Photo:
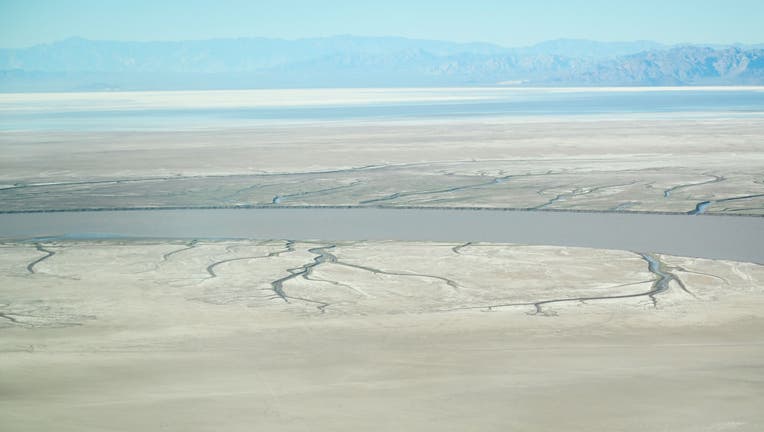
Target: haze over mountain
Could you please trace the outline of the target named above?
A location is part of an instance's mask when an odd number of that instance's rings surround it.
[[[290,40],[259,38],[223,39],[171,42],[122,42],[89,40],[77,38],[20,49],[0,49],[0,91],[48,91],[202,89],[301,87],[508,85],[747,85],[764,84],[764,46],[666,45],[650,41],[610,42],[564,39],[545,42],[529,47],[509,48],[487,43],[459,43],[391,37],[338,36],[334,37]]]

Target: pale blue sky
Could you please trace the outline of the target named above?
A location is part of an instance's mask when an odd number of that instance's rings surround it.
[[[194,0],[0,0],[0,47],[21,47],[77,36],[93,39],[122,40],[176,40],[259,36],[289,39],[344,34],[381,36],[387,35],[458,41],[486,41],[508,46],[520,46],[557,38],[582,38],[609,41],[648,39],[668,43],[764,43],[764,0],[587,0],[538,0],[510,1],[506,0],[432,1],[398,0],[375,1],[227,0],[208,1]]]

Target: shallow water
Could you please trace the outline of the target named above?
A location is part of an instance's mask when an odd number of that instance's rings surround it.
[[[682,113],[693,116],[756,116],[764,114],[764,91],[747,89],[696,89],[688,88],[671,90],[599,89],[490,89],[387,89],[380,91],[359,89],[355,100],[352,89],[337,90],[338,97],[332,98],[332,91],[326,90],[326,102],[296,98],[293,91],[241,91],[223,95],[214,92],[187,94],[172,92],[155,92],[102,94],[98,93],[45,96],[29,94],[27,101],[24,95],[0,96],[0,131],[23,130],[74,130],[83,131],[181,129],[207,127],[243,127],[282,122],[300,122],[459,119],[487,117],[529,117],[658,114]],[[225,97],[233,98],[235,102],[226,103]]]
[[[392,209],[334,209],[274,208],[267,209],[155,210],[0,214],[0,238],[25,238],[59,236],[97,238],[122,237],[183,238],[229,238],[319,240],[401,240],[462,242],[475,241],[604,248],[764,263],[764,218],[753,217],[602,213],[508,211],[494,210]]]

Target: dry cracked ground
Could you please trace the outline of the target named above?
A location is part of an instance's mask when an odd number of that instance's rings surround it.
[[[764,122],[761,118],[699,119],[641,119],[636,117],[606,119],[482,120],[305,124],[299,125],[176,131],[88,132],[3,132],[0,137],[0,211],[111,208],[291,206],[482,207],[494,208],[705,213],[764,215]]]
[[[497,430],[756,431],[764,424],[764,331],[764,265],[697,259],[638,252],[488,243],[243,241],[52,240],[43,242],[5,242],[0,245],[0,420],[6,430],[179,430]]]

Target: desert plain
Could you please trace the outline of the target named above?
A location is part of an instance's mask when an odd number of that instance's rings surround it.
[[[156,430],[320,430],[759,431],[764,421],[760,408],[764,399],[764,267],[756,255],[736,261],[671,255],[660,249],[626,250],[494,241],[421,241],[314,238],[192,236],[123,238],[105,233],[60,232],[42,225],[39,236],[4,235],[0,242],[0,426],[11,431]],[[459,118],[455,119],[271,122],[138,128],[7,129],[0,134],[0,219],[62,212],[71,215],[163,210],[348,208],[496,210],[535,212],[671,213],[680,217],[746,219],[755,240],[764,219],[764,119],[755,114],[652,114]],[[178,108],[199,94],[95,96],[102,109]],[[0,110],[23,112],[28,103],[49,106],[52,113],[77,107],[89,95],[2,95]],[[301,94],[277,91],[281,105],[357,102],[351,92]],[[214,104],[238,104],[252,94],[212,96]],[[472,96],[450,90],[449,103]],[[417,102],[434,102],[428,93]]]

